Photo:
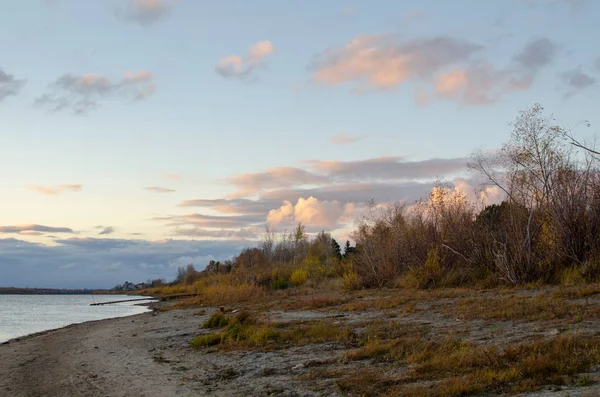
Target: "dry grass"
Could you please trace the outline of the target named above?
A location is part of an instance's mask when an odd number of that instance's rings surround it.
[[[483,319],[486,320],[514,320],[543,321],[559,319],[566,319],[572,322],[577,322],[581,321],[582,308],[576,304],[549,294],[541,294],[533,297],[510,296],[498,298],[499,297],[475,297],[460,299],[456,301],[455,305],[446,308],[445,314],[463,320]]]
[[[261,348],[266,349],[274,349],[292,345],[296,346],[310,344],[329,342],[349,343],[355,338],[350,330],[341,326],[324,321],[301,322],[281,324],[272,323],[260,320],[246,312],[242,312],[232,317],[227,319],[228,326],[221,331],[201,335],[193,339],[189,344],[193,347],[199,348],[219,345],[222,349],[232,350]]]
[[[339,380],[338,384],[343,391],[358,395],[399,395],[415,397],[420,396],[463,396],[486,392],[490,393],[519,392],[535,390],[545,385],[583,384],[587,379],[577,376],[600,362],[600,338],[581,335],[567,335],[530,343],[511,345],[503,349],[492,346],[485,347],[477,346],[452,338],[436,341],[407,337],[384,341],[374,340],[345,356],[346,360],[373,360],[377,362],[386,361],[409,366],[404,374],[387,374],[370,369],[356,372]]]
[[[578,286],[570,287],[566,287],[560,288],[554,291],[553,295],[558,298],[573,299],[580,299],[589,297],[595,295],[600,294],[600,285],[596,284],[591,284],[589,285]]]
[[[301,297],[292,300],[286,303],[283,307],[287,310],[311,310],[320,309],[328,307],[335,307],[340,305],[348,301],[348,298],[343,297],[338,295],[314,295],[316,296]]]

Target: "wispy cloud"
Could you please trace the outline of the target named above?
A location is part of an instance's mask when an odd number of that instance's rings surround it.
[[[66,192],[80,192],[84,187],[80,184],[64,184],[62,185],[49,186],[35,185],[28,185],[27,188],[31,190],[39,193],[51,195],[55,195],[60,194]]]
[[[144,25],[150,25],[166,18],[170,13],[174,5],[174,0],[127,0],[127,4],[119,13],[124,19]]]
[[[24,232],[53,233],[75,233],[71,228],[63,227],[53,227],[35,224],[30,224],[28,225],[4,226],[0,226],[0,233],[9,233],[28,234]]]
[[[16,79],[13,75],[6,72],[0,67],[0,104],[7,98],[11,96],[15,96],[19,95],[21,91],[27,82],[27,80],[23,79]]]
[[[49,91],[36,99],[35,104],[55,112],[68,109],[77,114],[84,114],[98,107],[102,101],[112,98],[131,100],[144,100],[153,94],[157,87],[154,77],[149,71],[132,72],[127,70],[119,81],[113,81],[108,77],[95,74],[76,75],[68,73],[62,76],[49,86]]]
[[[313,73],[312,80],[315,84],[326,85],[350,84],[354,86],[352,92],[359,93],[371,90],[394,90],[408,82],[417,83],[416,100],[423,105],[433,99],[451,100],[466,105],[486,105],[494,103],[507,93],[529,88],[542,68],[550,64],[556,56],[558,47],[546,38],[540,38],[530,42],[503,67],[499,67],[481,57],[485,46],[468,41],[445,36],[407,40],[397,35],[364,35],[355,37],[350,43],[342,47],[331,48],[316,57],[312,65]]]
[[[355,84],[354,91],[361,92],[370,89],[392,89],[411,79],[428,78],[441,69],[466,60],[474,53],[482,49],[480,45],[465,41],[448,37],[439,37],[411,40],[403,40],[399,37],[394,35],[360,35],[344,46],[331,48],[315,57],[312,67],[314,71],[313,80],[316,84],[336,85],[350,83]]]
[[[329,138],[331,142],[337,144],[347,144],[354,143],[361,140],[365,139],[367,137],[364,135],[356,135],[346,132],[341,132]]]
[[[175,192],[175,190],[167,188],[155,186],[148,186],[150,187],[145,187],[144,190],[155,193],[168,193]]]
[[[275,167],[262,172],[238,174],[228,178],[227,182],[232,185],[236,186],[238,189],[230,198],[243,197],[258,193],[263,190],[284,186],[319,184],[325,183],[329,180],[326,176],[318,175],[302,169],[293,167]]]
[[[97,226],[96,228],[101,230],[98,233],[98,235],[108,235],[112,234],[116,232],[116,228],[112,226]]]
[[[566,88],[565,96],[569,97],[596,85],[596,79],[583,71],[581,67],[579,67],[574,69],[567,71],[561,74],[561,78]]]
[[[165,172],[164,177],[171,180],[177,180],[181,179],[182,176],[180,174],[170,173],[166,173]]]
[[[267,40],[253,44],[249,49],[247,53],[243,56],[237,55],[230,55],[220,60],[215,66],[216,73],[225,78],[238,78],[246,81],[255,79],[257,71],[267,67],[266,58],[275,52],[275,48],[271,42]]]

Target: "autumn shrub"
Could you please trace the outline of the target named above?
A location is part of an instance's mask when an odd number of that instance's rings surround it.
[[[308,277],[308,274],[306,270],[302,268],[296,268],[292,273],[290,277],[290,283],[295,286],[298,286],[303,284],[307,281]]]

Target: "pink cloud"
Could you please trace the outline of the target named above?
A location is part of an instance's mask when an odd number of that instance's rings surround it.
[[[51,186],[33,185],[28,185],[27,188],[33,191],[44,194],[52,195],[56,195],[62,193],[71,191],[72,192],[77,192],[82,190],[82,184],[64,184],[62,185]]]
[[[330,141],[333,143],[338,144],[348,144],[356,142],[366,138],[366,136],[362,135],[355,135],[345,132],[341,132],[331,137]]]

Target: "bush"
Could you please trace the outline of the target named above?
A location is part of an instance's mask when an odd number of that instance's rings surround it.
[[[229,320],[225,315],[220,312],[219,312],[212,314],[202,325],[203,328],[219,328],[227,326],[229,324]]]
[[[291,275],[290,278],[290,283],[293,285],[298,286],[303,284],[307,281],[308,277],[308,275],[307,271],[301,268],[297,268],[299,269],[294,270]]]
[[[281,276],[280,276],[275,279],[271,280],[270,287],[274,290],[278,290],[287,289],[289,286],[289,281],[285,278]]]

